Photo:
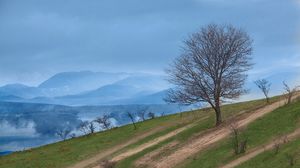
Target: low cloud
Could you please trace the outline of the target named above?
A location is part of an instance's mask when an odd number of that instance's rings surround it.
[[[20,123],[18,127],[15,125],[10,124],[8,121],[5,120],[0,123],[0,133],[1,131],[0,137],[18,136],[33,137],[34,137],[38,136],[35,130],[35,126],[34,122],[31,121],[26,123],[21,124]]]

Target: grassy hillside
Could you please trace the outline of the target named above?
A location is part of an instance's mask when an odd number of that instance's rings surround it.
[[[281,107],[259,119],[250,124],[247,128],[241,132],[240,139],[248,139],[248,150],[271,141],[277,137],[293,132],[299,126],[300,114],[300,101],[295,102],[295,103]],[[235,159],[241,155],[234,155],[232,144],[232,138],[228,138],[222,141],[215,145],[211,148],[205,151],[200,153],[189,160],[184,164],[180,166],[189,168],[198,167],[212,168],[220,166],[229,162]],[[281,167],[275,164],[273,167]],[[266,162],[264,165],[270,164]],[[269,160],[272,161],[272,159]]]
[[[112,148],[148,133],[149,135],[142,138],[137,142],[133,143],[114,153],[111,156],[115,155],[123,150],[131,148],[172,131],[190,124],[195,124],[190,128],[156,145],[125,159],[117,164],[117,167],[133,167],[135,161],[146,153],[152,151],[165,144],[172,141],[180,143],[184,143],[184,141],[214,126],[214,115],[213,111],[209,109],[199,110],[161,117],[138,123],[138,129],[133,131],[133,127],[129,125],[90,135],[72,139],[21,152],[17,152],[7,156],[0,157],[0,168],[9,168],[22,167],[26,168],[41,167],[49,168],[69,166],[79,161],[84,160],[104,151],[110,150]],[[234,115],[236,115],[254,110],[265,105],[265,100],[256,100],[237,104],[225,105],[222,107],[224,118]],[[295,127],[291,126],[281,132],[289,131]],[[187,165],[198,165],[198,162],[191,162]],[[279,99],[279,97],[275,97],[270,100],[275,101]],[[282,114],[285,110],[281,109]],[[200,155],[198,160],[201,160]],[[175,145],[174,150],[177,149]]]
[[[291,167],[290,162],[291,157],[289,156],[293,156],[295,161],[293,167],[300,167],[300,161],[299,163],[300,155],[300,138],[295,140],[281,146],[279,150],[278,154],[275,154],[274,150],[270,150],[265,152],[250,160],[238,166],[238,168],[254,168],[252,167],[259,168],[274,168],[278,167],[282,168]]]

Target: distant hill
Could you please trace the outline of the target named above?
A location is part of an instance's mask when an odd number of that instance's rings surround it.
[[[147,75],[135,75],[116,82],[112,84],[101,87],[95,90],[89,91],[81,94],[64,96],[55,98],[56,102],[64,103],[67,105],[107,105],[112,104],[110,105],[123,104],[135,104],[137,103],[136,99],[144,99],[138,102],[141,104],[165,104],[160,96],[159,99],[156,95],[156,100],[150,99],[155,97],[151,95],[169,87],[168,86],[167,83],[163,80],[161,76]]]
[[[113,102],[116,104],[165,104],[164,98],[166,97],[168,90],[164,90],[152,94],[140,96],[128,99],[125,99]]]
[[[21,84],[9,84],[1,87],[0,88],[0,96],[15,96],[25,98],[33,98],[37,96],[43,96],[45,95],[41,89],[35,87],[31,87]]]
[[[125,73],[118,73],[96,72],[86,71],[82,71],[80,72],[67,72],[59,73],[53,76],[39,85],[38,87],[46,92],[48,97],[61,96],[71,94],[76,94],[87,91],[96,89],[102,86],[114,83],[115,82],[123,79],[129,76],[129,74]]]
[[[75,106],[90,105],[115,105],[138,104],[166,104],[163,100],[166,94],[166,90],[172,86],[165,80],[166,76],[141,73],[113,73],[101,72],[81,71],[79,72],[68,72],[58,73],[42,83],[37,87],[32,87],[20,84],[11,84],[0,87],[0,101],[20,102],[37,103],[56,104]],[[263,97],[260,90],[255,86],[254,81],[258,79],[265,78],[272,83],[271,90],[271,95],[280,94],[282,93],[282,81],[286,81],[288,84],[293,85],[300,82],[295,80],[299,79],[300,74],[296,69],[292,69],[279,73],[270,73],[265,76],[250,75],[246,83],[246,88],[250,90],[249,94],[243,96],[239,101],[243,101]]]
[[[136,104],[135,100],[144,96],[150,96],[149,98],[143,100],[145,101],[139,101],[143,104],[149,104],[164,103],[161,101],[152,101],[150,95],[154,94],[168,88],[169,84],[164,80],[164,76],[141,73],[129,74],[131,73],[113,73],[101,72],[81,71],[79,72],[68,72],[58,73],[42,83],[37,87],[31,87],[20,84],[11,84],[0,87],[0,101],[22,102],[35,103],[57,104],[66,105],[74,105],[78,106],[83,105],[115,105],[121,103]],[[134,101],[129,102],[130,98]]]

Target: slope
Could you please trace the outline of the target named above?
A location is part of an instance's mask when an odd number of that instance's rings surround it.
[[[146,143],[153,139],[168,133],[174,130],[193,123],[198,123],[193,127],[188,129],[175,136],[183,141],[195,133],[197,133],[212,127],[214,122],[213,112],[209,109],[205,109],[203,110],[195,111],[162,117],[138,123],[138,129],[134,131],[131,125],[121,127],[98,133],[93,135],[70,139],[66,141],[48,145],[30,150],[18,152],[0,158],[0,167],[10,168],[11,167],[57,167],[63,167],[70,166],[75,163],[85,160],[100,153],[111,150],[115,146],[129,142],[133,139],[140,136],[153,129],[158,131],[151,132],[152,134],[135,143],[129,144],[123,149],[118,151],[129,149],[142,143]],[[250,111],[256,109],[265,105],[264,100],[258,100],[247,102],[222,106],[225,116],[235,115],[244,112]],[[273,101],[278,100],[278,97],[272,99]],[[156,129],[162,126],[162,130]],[[207,117],[207,119],[203,119],[203,117]]]

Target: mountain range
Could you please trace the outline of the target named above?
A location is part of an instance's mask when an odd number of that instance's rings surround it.
[[[36,103],[53,104],[73,106],[96,105],[116,105],[139,104],[165,104],[163,99],[166,95],[167,91],[172,86],[165,80],[166,76],[141,73],[115,73],[101,72],[82,71],[78,72],[64,72],[56,74],[35,87],[21,84],[10,84],[0,87],[0,101]],[[271,91],[272,95],[282,93],[282,80],[292,85],[297,83],[300,75],[297,70],[291,69],[291,71],[271,74],[267,76],[256,76],[250,75],[246,84],[246,88],[250,90],[250,94],[246,95],[241,98],[243,100],[247,100],[260,97],[262,96],[260,92],[255,85],[254,81],[261,78],[265,78],[272,83]]]
[[[28,86],[21,84],[10,84],[0,87],[0,101],[18,102],[39,103],[55,104],[76,106],[83,105],[106,105],[129,104],[165,104],[163,100],[165,90],[171,86],[164,80],[165,76],[149,74],[141,73],[113,73],[101,72],[81,71],[79,72],[65,72],[59,73],[51,77],[36,87]]]

